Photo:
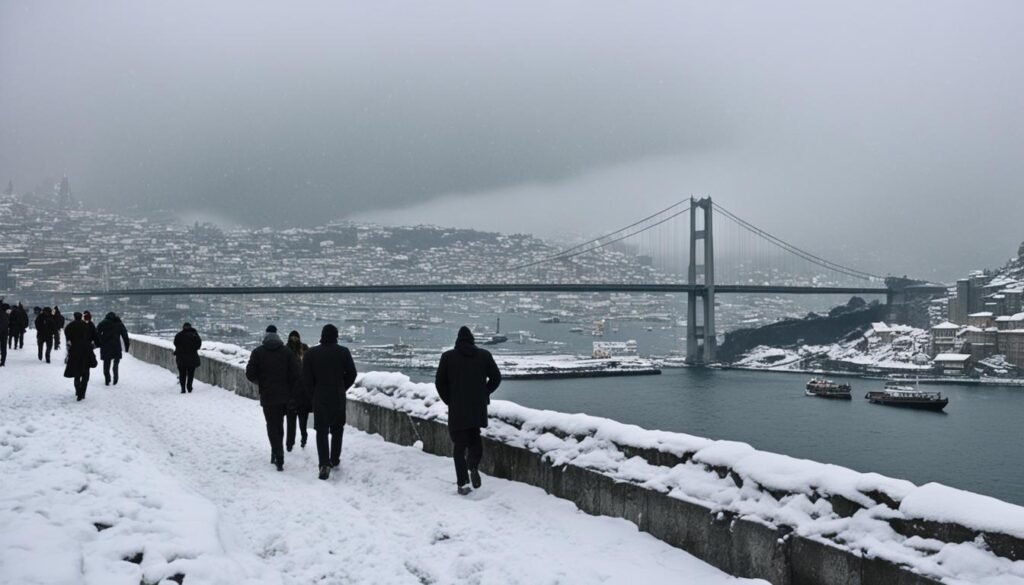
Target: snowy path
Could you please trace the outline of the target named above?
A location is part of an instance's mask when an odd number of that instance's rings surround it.
[[[753,582],[735,579],[617,519],[592,517],[534,487],[486,477],[483,489],[464,499],[454,495],[452,460],[387,443],[376,437],[347,428],[340,472],[326,482],[317,480],[312,429],[308,447],[287,453],[283,474],[271,466],[261,410],[255,402],[198,382],[193,395],[180,395],[173,374],[127,356],[121,365],[121,384],[106,388],[97,368],[85,402],[75,403],[71,381],[62,378],[63,351],[54,353],[54,365],[41,364],[27,347],[11,354],[0,376],[0,583],[172,583],[168,577],[184,573],[186,583],[481,583],[694,583],[705,584]]]

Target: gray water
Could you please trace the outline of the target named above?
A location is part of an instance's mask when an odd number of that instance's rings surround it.
[[[881,389],[882,381],[846,379],[853,387],[853,401],[837,401],[805,396],[802,390],[808,375],[727,370],[671,369],[658,376],[565,380],[505,381],[494,396],[531,407],[572,413],[583,412],[649,428],[748,443],[758,449],[840,465],[862,472],[874,472],[920,484],[933,481],[1024,505],[1024,453],[1021,449],[1021,422],[1024,411],[1024,389],[947,385],[927,388],[945,393],[951,399],[945,413],[910,410],[871,404],[862,397],[870,389]]]

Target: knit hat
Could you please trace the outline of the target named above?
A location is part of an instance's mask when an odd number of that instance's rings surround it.
[[[337,327],[332,324],[328,324],[323,327],[321,337],[321,342],[336,343],[338,339],[339,333]]]
[[[277,333],[277,327],[272,324],[267,327],[265,331],[268,333]]]

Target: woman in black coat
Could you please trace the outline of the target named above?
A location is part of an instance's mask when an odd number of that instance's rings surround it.
[[[83,320],[82,313],[74,312],[74,321],[65,328],[65,337],[67,345],[67,363],[64,375],[65,377],[74,379],[77,400],[82,401],[85,397],[86,391],[90,376],[90,370],[97,365],[96,359],[93,350],[99,341],[94,328]]]
[[[300,378],[291,392],[287,413],[286,449],[291,452],[295,443],[297,425],[301,435],[300,447],[305,448],[308,438],[307,427],[309,414],[312,410],[312,400]],[[288,336],[287,347],[302,361],[308,346],[302,342],[299,332],[291,331]]]
[[[192,392],[195,371],[200,365],[199,351],[202,341],[197,331],[187,321],[180,332],[175,336],[174,341],[176,362],[179,372],[179,381],[181,388],[181,393]]]
[[[122,349],[122,340],[124,345],[124,351],[128,350],[130,342],[126,328],[118,316],[114,312],[109,312],[96,328],[100,345],[100,356],[103,362],[105,385],[117,385],[119,377],[119,363],[123,356]],[[113,373],[111,377],[111,364],[113,364]]]

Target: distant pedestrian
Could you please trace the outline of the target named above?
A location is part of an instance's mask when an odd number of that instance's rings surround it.
[[[65,329],[65,338],[67,345],[67,363],[64,375],[65,377],[74,379],[77,401],[84,400],[90,376],[90,370],[98,365],[93,349],[99,342],[94,328],[84,321],[82,313],[74,312],[73,321]]]
[[[320,344],[308,350],[304,355],[302,380],[306,390],[312,394],[314,424],[319,462],[319,479],[324,480],[329,478],[332,467],[339,467],[346,412],[346,393],[355,381],[357,374],[355,364],[348,349],[338,344],[338,328],[332,324],[326,324],[322,330]]]
[[[438,393],[443,402],[448,405],[448,422],[449,432],[452,442],[458,494],[465,495],[471,491],[468,484],[472,482],[473,488],[480,488],[481,482],[478,468],[482,459],[483,449],[480,429],[488,426],[487,406],[490,402],[490,396],[501,384],[501,374],[490,352],[477,347],[471,331],[465,325],[459,329],[454,349],[446,351],[442,356],[436,373],[435,384]]]
[[[283,425],[292,390],[301,375],[300,363],[298,357],[286,347],[277,332],[276,326],[272,325],[267,327],[262,344],[252,351],[245,371],[247,379],[251,382],[258,385],[260,402],[265,418],[268,437],[271,447],[271,463],[275,465],[278,471],[283,471],[284,451],[283,447],[284,431]]]
[[[17,306],[12,307],[10,317],[10,348],[15,349],[22,349],[24,345],[24,336],[29,324],[28,313],[20,302]]]
[[[8,347],[8,342],[10,326],[10,306],[5,303],[0,303],[0,367],[4,367],[6,362]]]
[[[192,393],[195,371],[200,365],[199,351],[203,342],[198,333],[189,322],[185,322],[181,331],[176,334],[174,340],[176,363],[179,373],[179,381],[182,394]]]
[[[120,318],[113,312],[109,312],[97,327],[100,349],[100,357],[103,362],[105,385],[117,385],[119,378],[119,363],[123,356],[122,349],[122,340],[124,351],[129,349],[130,341],[126,328]]]
[[[56,327],[56,331],[54,337],[54,349],[59,351],[61,344],[61,334],[66,324],[66,320],[62,313],[60,312],[59,307],[55,306],[54,309],[53,316]]]
[[[307,443],[307,427],[309,414],[312,410],[312,404],[309,392],[307,392],[300,376],[292,390],[287,413],[286,438],[286,449],[290,452],[294,447],[296,435],[297,426],[301,436],[300,447],[304,448]],[[291,331],[286,344],[289,350],[302,362],[305,352],[309,349],[307,345],[301,341],[300,334],[296,331]]]
[[[51,363],[51,352],[53,344],[53,340],[56,333],[56,324],[53,318],[51,307],[44,307],[35,319],[34,325],[36,330],[38,351],[38,358],[41,362],[44,358],[44,346],[45,348],[45,359],[46,363]]]

